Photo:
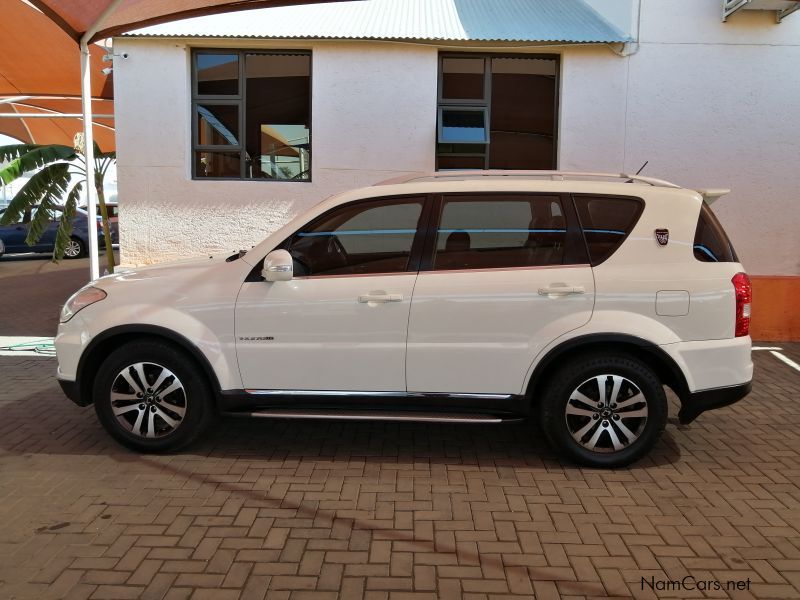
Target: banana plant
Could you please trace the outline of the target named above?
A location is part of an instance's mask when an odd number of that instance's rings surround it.
[[[8,162],[0,171],[0,179],[6,185],[25,175],[30,175],[29,180],[14,196],[0,219],[0,225],[19,223],[28,209],[32,211],[26,241],[27,245],[35,245],[50,223],[54,208],[61,208],[61,215],[57,231],[53,256],[54,263],[63,257],[72,232],[72,224],[85,182],[87,170],[82,135],[77,134],[74,147],[63,145],[20,144],[0,146],[0,163]],[[104,180],[108,169],[116,160],[116,152],[103,152],[95,143],[94,180],[103,226],[108,272],[113,274],[114,258],[107,211],[103,189]]]

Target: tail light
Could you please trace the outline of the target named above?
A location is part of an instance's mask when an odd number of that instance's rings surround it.
[[[752,295],[752,288],[750,280],[746,273],[740,272],[735,275],[732,279],[736,298],[735,337],[741,337],[749,335]]]

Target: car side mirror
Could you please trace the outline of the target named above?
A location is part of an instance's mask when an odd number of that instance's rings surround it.
[[[262,274],[266,281],[272,282],[277,281],[290,281],[293,277],[293,261],[292,257],[288,251],[281,249],[271,251],[265,258]]]

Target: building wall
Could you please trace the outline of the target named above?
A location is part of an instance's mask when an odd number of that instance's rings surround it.
[[[249,47],[309,48],[313,51],[312,82],[312,182],[226,181],[192,181],[190,163],[190,52],[186,44],[162,40],[117,39],[114,44],[116,53],[128,52],[129,59],[115,61],[115,84],[120,211],[121,262],[128,265],[153,263],[196,255],[220,253],[253,246],[292,217],[334,193],[371,184],[406,173],[431,171],[434,164],[436,108],[437,52],[436,48],[393,44],[370,44],[368,48],[359,43],[271,44],[247,41]],[[226,43],[216,46],[245,47],[242,43]]]
[[[668,179],[687,186],[732,188],[733,192],[714,205],[749,272],[761,275],[800,275],[800,211],[797,198],[800,187],[800,121],[793,110],[800,100],[800,45],[800,13],[776,26],[773,13],[742,11],[722,24],[720,0],[642,0],[640,18],[632,5],[631,30],[641,27],[638,51],[622,58],[604,46],[561,46],[544,50],[562,53],[559,141],[559,168],[634,172],[648,160],[644,174]],[[122,261],[133,265],[250,246],[297,213],[333,193],[405,173],[434,169],[437,51],[433,46],[366,42],[267,43],[250,40],[203,42],[220,46],[304,47],[313,49],[312,183],[191,181],[189,134],[189,52],[182,41],[120,38],[115,47],[131,56],[115,62],[115,75],[121,209]],[[609,0],[591,0],[597,11],[611,10]],[[624,25],[628,13],[616,9],[613,19]]]
[[[650,161],[643,174],[666,179],[690,187],[724,187],[733,191],[713,206],[749,272],[761,275],[800,275],[800,170],[796,165],[800,149],[800,119],[790,111],[800,105],[800,12],[788,17],[782,24],[776,24],[774,11],[741,11],[722,23],[720,0],[642,0],[639,51],[626,58],[615,57],[603,48],[589,47],[564,51],[561,107],[561,169],[595,169],[634,172],[646,161]],[[601,11],[606,0],[592,0]]]

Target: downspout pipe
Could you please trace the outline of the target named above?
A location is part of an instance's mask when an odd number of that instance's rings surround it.
[[[90,269],[90,282],[99,278],[99,255],[97,221],[96,217],[98,200],[95,185],[95,159],[94,152],[91,77],[89,42],[103,23],[116,9],[123,0],[112,0],[98,18],[84,34],[79,41],[81,61],[81,93],[85,148],[84,153],[86,164],[86,179],[89,247]]]

